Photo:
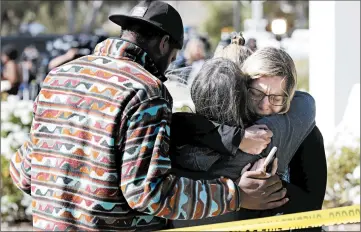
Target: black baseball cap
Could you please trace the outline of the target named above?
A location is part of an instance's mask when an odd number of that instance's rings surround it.
[[[118,14],[109,16],[109,20],[122,27],[126,27],[129,25],[140,24],[144,24],[144,26],[151,26],[157,29],[162,31],[170,36],[174,40],[175,40],[179,49],[183,48],[184,32],[183,23],[181,17],[177,11],[170,5],[164,2],[155,0],[151,1],[142,1],[132,9],[130,15],[120,15]]]

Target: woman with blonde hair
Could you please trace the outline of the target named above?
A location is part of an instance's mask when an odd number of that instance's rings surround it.
[[[268,125],[269,129],[274,132],[273,140],[277,139],[277,134],[284,138],[278,141],[283,144],[290,143],[296,140],[297,133],[292,132],[304,126],[301,118],[311,113],[314,120],[315,108],[311,112],[307,110],[308,99],[301,97],[309,94],[300,91],[296,91],[297,79],[296,67],[291,57],[284,50],[270,47],[258,49],[241,65],[241,71],[249,76],[248,85],[248,96],[250,100],[250,108],[258,115],[264,118],[259,121],[279,117],[273,123]],[[287,194],[290,200],[288,204],[280,208],[273,211],[267,211],[261,212],[259,216],[263,216],[272,215],[272,212],[285,213],[293,213],[321,209],[325,195],[327,178],[327,166],[322,134],[313,121],[312,126],[306,129],[302,139],[292,145],[292,149],[287,149],[277,155],[279,170],[285,170],[283,185],[287,190]],[[282,136],[280,132],[289,130],[292,133],[286,133],[291,137]],[[308,229],[308,231],[320,231],[321,228]],[[291,113],[295,108],[295,114],[291,115]],[[283,120],[287,123],[282,123],[278,120]],[[290,120],[294,116],[294,120]]]

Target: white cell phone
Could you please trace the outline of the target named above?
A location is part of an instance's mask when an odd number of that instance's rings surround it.
[[[265,172],[267,168],[267,167],[274,156],[277,150],[277,147],[273,147],[270,152],[266,158],[264,163],[263,166],[264,164],[263,168]]]

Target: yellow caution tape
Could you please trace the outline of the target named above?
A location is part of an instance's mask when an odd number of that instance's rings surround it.
[[[248,220],[214,224],[168,230],[169,231],[274,231],[296,229],[317,227],[351,223],[360,223],[360,205],[356,205],[352,206],[342,207],[337,208],[313,211],[291,214],[268,217]]]

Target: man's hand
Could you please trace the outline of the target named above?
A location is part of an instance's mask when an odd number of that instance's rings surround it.
[[[275,173],[277,169],[277,159],[275,159],[273,163],[272,173],[270,174],[266,173],[262,170],[254,170],[248,171],[250,164],[245,167],[242,171],[242,174],[240,178],[237,182],[241,190],[241,207],[246,209],[257,210],[263,210],[276,208],[281,206],[288,202],[289,198],[284,198],[287,192],[285,188],[282,188],[282,183],[279,177]]]
[[[255,155],[260,154],[267,146],[271,141],[271,137],[273,136],[272,130],[271,132],[266,125],[253,125],[253,126],[246,128],[245,131],[244,137],[243,137],[239,146],[239,149],[243,151],[244,152]]]

